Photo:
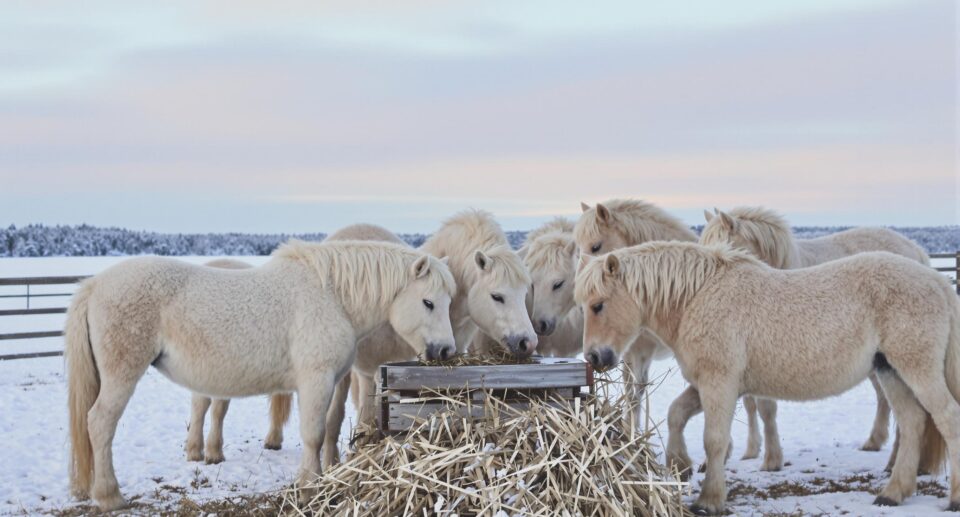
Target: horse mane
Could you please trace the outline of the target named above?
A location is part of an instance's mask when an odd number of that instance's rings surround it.
[[[791,269],[798,265],[797,247],[790,227],[785,218],[775,211],[762,207],[737,207],[726,213],[736,222],[733,233],[750,242],[758,253],[758,258],[772,267],[783,269]],[[726,241],[730,231],[723,223],[720,217],[715,217],[703,228],[702,241],[708,243]]]
[[[575,227],[574,234],[578,242],[591,242],[599,239],[605,226],[614,228],[621,233],[631,246],[653,241],[696,241],[697,237],[690,228],[681,221],[654,204],[638,199],[612,199],[602,203],[609,211],[611,218],[608,222],[601,221],[597,215],[596,206],[584,212]]]
[[[760,264],[758,260],[746,251],[735,249],[726,244],[705,246],[694,243],[659,241],[621,249],[610,253],[619,259],[620,265],[617,281],[625,286],[629,293],[639,301],[645,312],[662,315],[673,309],[685,306],[695,294],[717,274],[730,265],[746,262]],[[605,297],[612,287],[604,271],[605,255],[590,260],[578,274],[575,289],[575,298],[580,305],[593,297]]]
[[[474,265],[475,251],[480,250],[490,258],[492,263],[491,272],[496,283],[508,283],[512,285],[529,285],[531,281],[526,269],[518,256],[510,247],[506,236],[500,226],[489,212],[475,209],[468,209],[455,214],[443,222],[440,228],[424,242],[420,249],[436,257],[449,257],[449,266],[455,277],[457,284],[465,288],[474,284],[477,269]]]
[[[405,246],[383,242],[357,241],[344,241],[313,243],[292,239],[275,250],[272,257],[298,260],[316,272],[322,286],[331,285],[341,299],[346,309],[354,315],[368,310],[371,304],[388,305],[411,280],[410,268],[424,253]],[[426,278],[431,284],[431,289],[442,289],[453,296],[457,290],[453,275],[435,258],[430,256],[430,271]]]
[[[528,232],[525,238],[524,246],[528,246],[535,240],[544,235],[555,233],[572,233],[575,226],[574,222],[561,216],[557,216],[535,229]]]
[[[530,271],[545,269],[556,270],[569,263],[572,269],[573,259],[567,249],[570,244],[574,242],[573,237],[571,233],[552,232],[541,235],[526,245],[527,251],[524,257],[524,262]]]

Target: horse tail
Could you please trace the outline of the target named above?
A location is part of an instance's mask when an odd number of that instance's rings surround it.
[[[81,285],[72,299],[67,318],[65,329],[65,347],[64,351],[68,381],[68,405],[70,424],[71,453],[69,467],[71,489],[76,497],[84,499],[88,497],[94,471],[93,452],[88,426],[88,413],[97,399],[100,389],[100,380],[90,340],[88,318],[88,302],[93,290],[93,283],[88,280]]]
[[[272,428],[278,429],[282,429],[290,417],[292,404],[292,393],[275,393],[270,398],[270,413]]]
[[[945,376],[948,387],[955,400],[960,401],[960,304],[954,297],[953,293],[949,293],[954,313],[951,318],[945,361]],[[945,441],[933,422],[932,416],[928,412],[923,437],[923,446],[921,450],[920,470],[934,474],[941,472],[946,462],[947,450]]]

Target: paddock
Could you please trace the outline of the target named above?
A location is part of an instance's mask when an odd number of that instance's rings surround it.
[[[832,514],[846,511],[853,515],[941,515],[945,478],[920,477],[920,493],[898,508],[877,508],[870,503],[888,475],[883,471],[890,448],[889,442],[880,453],[857,450],[871,423],[875,396],[866,383],[840,397],[817,403],[782,403],[780,407],[781,437],[789,463],[782,472],[761,472],[759,460],[738,460],[748,430],[740,407],[733,426],[734,453],[726,468],[732,496],[729,508],[738,514],[779,513]],[[137,390],[119,427],[115,442],[115,459],[122,490],[133,497],[144,515],[166,509],[269,494],[287,487],[296,474],[301,448],[296,410],[286,429],[287,440],[282,451],[263,451],[262,439],[268,425],[266,397],[235,400],[229,413],[224,445],[227,461],[216,466],[185,462],[182,442],[189,418],[190,394],[151,369]],[[66,472],[66,451],[66,394],[62,357],[44,357],[0,361],[0,431],[12,446],[0,449],[0,462],[7,467],[0,474],[0,514],[51,512],[76,508],[77,503],[69,496]],[[2,276],[51,276],[67,272],[81,276],[95,273],[123,257],[96,257],[90,258],[6,259]],[[655,362],[651,376],[656,386],[650,396],[650,414],[656,424],[662,424],[670,401],[685,387],[673,361]],[[61,327],[62,313],[0,317],[0,333],[53,330]],[[0,341],[3,353],[57,352],[63,345],[61,336]],[[703,419],[697,416],[684,431],[694,461],[700,463],[704,458],[701,442]],[[65,305],[65,298],[39,297],[31,300],[31,308],[55,308]],[[355,419],[355,410],[349,402],[341,436],[345,440]],[[954,253],[935,260],[934,266],[946,269],[956,265]],[[23,298],[4,298],[0,309],[10,310],[23,304]],[[31,288],[32,293],[61,292],[70,285]],[[203,263],[213,257],[188,257],[191,262]],[[243,257],[255,265],[267,257]],[[703,476],[694,476],[694,494]],[[665,442],[665,424],[660,427]],[[16,292],[11,287],[1,293]]]

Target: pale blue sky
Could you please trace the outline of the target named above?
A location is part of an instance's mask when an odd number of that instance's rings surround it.
[[[490,209],[508,229],[527,229],[552,214],[577,215],[579,204],[619,196],[648,198],[696,225],[704,207],[761,204],[781,210],[796,224],[956,224],[958,220],[957,145],[957,16],[955,2],[876,0],[637,2],[398,2],[317,1],[132,3],[16,2],[5,4],[0,33],[0,223],[86,223],[168,231],[329,231],[353,222],[376,222],[398,231],[431,231],[444,216],[466,206]]]

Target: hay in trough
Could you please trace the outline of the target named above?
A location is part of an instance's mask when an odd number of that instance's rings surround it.
[[[420,357],[419,361],[420,365],[425,366],[458,367],[465,366],[491,366],[511,364],[531,364],[536,362],[533,356],[529,356],[521,358],[517,356],[503,347],[498,345],[486,351],[482,354],[472,354],[468,353],[456,355],[449,359],[445,360],[428,360]]]
[[[376,440],[361,439],[344,463],[330,469],[307,489],[316,494],[310,501],[299,502],[295,490],[285,494],[284,508],[295,514],[352,515],[492,515],[635,515],[689,515],[681,500],[685,485],[659,465],[651,445],[652,431],[625,426],[628,401],[596,397],[564,403],[532,400],[528,408],[520,410],[492,397],[485,397],[486,418],[468,421],[455,412],[462,399],[435,394],[450,405],[450,410],[430,415],[407,433]]]

